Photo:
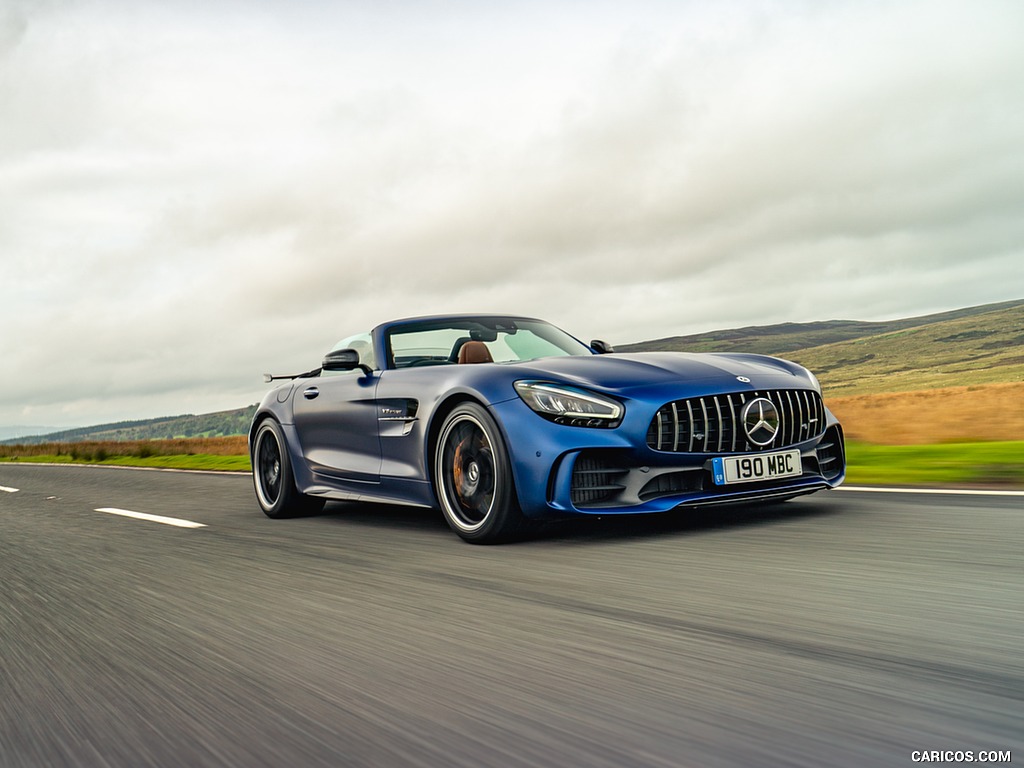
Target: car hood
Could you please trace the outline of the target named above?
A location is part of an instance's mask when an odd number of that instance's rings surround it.
[[[788,361],[763,355],[662,352],[618,353],[605,355],[553,357],[517,364],[527,376],[550,379],[627,395],[633,388],[697,382],[716,388],[715,382],[728,389],[758,388],[815,387],[805,368]],[[750,380],[739,384],[739,377]]]

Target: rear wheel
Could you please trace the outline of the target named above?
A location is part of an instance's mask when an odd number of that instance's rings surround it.
[[[267,516],[276,519],[314,514],[323,509],[324,500],[301,494],[296,487],[283,432],[275,420],[268,418],[260,424],[253,442],[252,462],[255,491],[259,505]]]
[[[524,531],[524,521],[516,496],[509,458],[501,434],[489,413],[480,404],[467,402],[456,407],[444,421],[435,450],[434,477],[437,497],[449,526],[464,540],[474,543],[495,543],[513,538]]]

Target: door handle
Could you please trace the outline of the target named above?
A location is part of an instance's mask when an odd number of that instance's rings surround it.
[[[315,399],[319,394],[319,390],[315,387],[311,387],[304,390],[303,395],[307,399]]]

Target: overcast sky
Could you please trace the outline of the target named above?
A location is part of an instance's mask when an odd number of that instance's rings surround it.
[[[1024,297],[1024,4],[1016,1],[829,2],[541,0],[537,2],[224,0],[1,0],[0,28],[0,425],[78,425],[241,407],[263,396],[262,371],[289,372],[311,368],[338,339],[395,316],[477,311],[541,315],[578,336],[620,343],[743,325],[796,321],[891,318]]]

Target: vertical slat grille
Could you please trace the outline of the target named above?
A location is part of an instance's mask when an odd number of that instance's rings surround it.
[[[702,421],[701,424],[701,431],[703,434],[703,443],[702,452],[707,453],[711,429],[708,420],[708,413],[705,398],[701,397],[700,401]]]
[[[694,418],[692,404],[689,400],[686,401],[688,418],[689,418],[687,427],[688,435],[688,452],[693,452],[694,448],[694,427],[693,429]]]
[[[717,435],[718,439],[717,446],[717,452],[721,453],[723,449],[722,447],[723,441],[724,426],[722,417],[721,404],[719,398],[714,398],[715,408],[717,420]]]
[[[679,429],[680,425],[677,404],[672,402],[673,428],[673,451],[679,451]]]
[[[660,409],[652,420],[646,441],[652,449],[669,452],[747,452],[785,447],[818,437],[825,431],[824,405],[819,394],[811,390],[767,390],[758,392],[735,393],[673,401]],[[767,398],[778,411],[780,422],[775,439],[766,446],[754,446],[749,440],[742,423],[743,408],[750,400],[757,398]]]

